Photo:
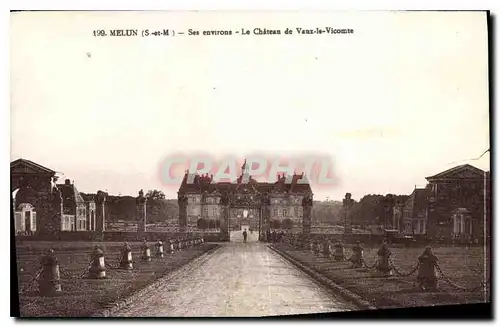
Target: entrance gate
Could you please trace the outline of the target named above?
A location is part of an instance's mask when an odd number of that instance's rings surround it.
[[[257,240],[263,240],[263,236],[267,225],[265,217],[266,209],[265,209],[267,202],[263,202],[260,196],[255,196],[255,194],[251,194],[247,196],[241,194],[231,195],[226,194],[221,197],[222,212],[220,234],[221,241],[237,241],[242,236],[243,228],[247,228],[247,233]],[[251,229],[253,233],[248,232]]]

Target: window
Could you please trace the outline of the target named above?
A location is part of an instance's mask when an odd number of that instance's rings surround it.
[[[26,211],[24,212],[25,218],[24,217],[25,221],[25,228],[26,228],[28,232],[31,231],[31,227],[30,225],[32,220],[31,217],[31,211]],[[29,226],[29,230],[28,228]]]
[[[274,216],[277,217],[278,215],[278,210],[276,207],[274,210]]]
[[[213,210],[213,216],[217,216],[217,208],[214,207]]]
[[[36,221],[36,212],[32,212],[31,228],[32,231],[36,231],[36,226],[37,228]]]
[[[206,208],[203,208],[203,212],[204,216],[208,216],[208,208],[204,207]]]
[[[286,209],[282,209],[282,216],[284,217],[288,217],[288,209],[284,208]]]
[[[296,207],[294,209],[294,216],[297,217],[299,216],[299,209],[300,208]]]
[[[70,229],[70,218],[68,216],[64,216],[64,222],[63,227],[64,225],[64,230],[66,231]]]

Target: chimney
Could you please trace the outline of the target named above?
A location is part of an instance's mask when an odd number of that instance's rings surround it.
[[[65,179],[65,185],[71,185],[70,179]]]

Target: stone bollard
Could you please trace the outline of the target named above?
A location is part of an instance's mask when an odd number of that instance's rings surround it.
[[[146,239],[143,243],[142,246],[142,255],[141,259],[144,261],[151,261],[151,251]]]
[[[88,277],[94,279],[102,279],[106,278],[106,274],[105,259],[103,250],[97,245],[96,245],[93,250],[91,254],[91,263],[88,274]]]
[[[159,257],[164,257],[164,249],[163,244],[161,240],[157,240],[159,241],[155,244],[156,250],[156,256]]]
[[[363,264],[363,248],[360,243],[360,241],[356,241],[356,243],[352,250],[353,252],[353,254],[351,258],[352,266],[352,268],[361,268]]]
[[[345,259],[344,248],[343,244],[339,241],[337,241],[334,246],[334,257],[335,261],[342,261]]]
[[[436,265],[438,260],[436,256],[432,253],[432,249],[429,245],[424,251],[420,257],[418,258],[419,262],[419,266],[418,270],[417,281],[420,289],[424,291],[433,291],[437,290],[437,278],[435,270]]]
[[[390,257],[392,254],[389,248],[386,240],[385,239],[381,247],[378,251],[377,255],[378,255],[377,271],[378,271],[380,275],[385,276],[390,276],[392,273],[389,261]]]
[[[130,245],[126,241],[122,249],[122,254],[120,262],[120,268],[124,269],[129,270],[133,269],[132,252]]]
[[[314,248],[314,255],[319,256],[320,252],[320,245],[319,241],[315,241],[313,244]]]
[[[326,258],[330,258],[330,251],[331,253],[330,245],[330,241],[327,239],[326,238],[323,242],[323,257]]]
[[[44,296],[48,296],[55,295],[60,292],[62,292],[61,286],[60,277],[59,263],[57,258],[54,253],[54,249],[50,249],[46,255],[42,257],[41,261],[42,269],[40,276],[38,280],[38,286],[40,295]]]
[[[170,254],[174,254],[174,245],[175,241],[173,239],[169,239],[169,244],[170,244],[169,246],[170,250]]]

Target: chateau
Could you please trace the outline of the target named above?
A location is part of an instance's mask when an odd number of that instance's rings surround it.
[[[265,239],[265,235],[268,230],[284,228],[298,230],[306,233],[310,232],[312,202],[313,194],[309,183],[297,183],[300,179],[304,178],[304,174],[295,174],[291,176],[279,175],[276,183],[258,182],[249,175],[249,168],[245,162],[242,167],[242,173],[236,181],[213,183],[213,176],[186,173],[178,191],[179,213],[179,225],[182,230],[197,230],[200,220],[217,221],[216,225],[220,227],[221,239],[229,239],[230,231],[248,229],[259,231],[261,239]],[[193,183],[188,183],[188,177],[193,178]]]

